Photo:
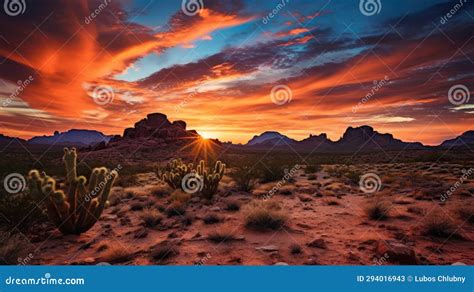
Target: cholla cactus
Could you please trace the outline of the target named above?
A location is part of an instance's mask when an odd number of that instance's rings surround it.
[[[65,148],[64,151],[63,161],[66,169],[66,180],[67,194],[62,190],[57,189],[57,181],[44,173],[40,174],[37,170],[31,170],[28,177],[30,192],[33,198],[46,204],[49,218],[63,234],[80,234],[88,230],[96,223],[107,204],[108,197],[112,186],[118,174],[116,170],[111,171],[103,167],[93,169],[87,187],[86,185],[87,179],[83,176],[77,177],[76,164],[77,156],[76,149],[71,149]]]
[[[166,167],[163,171],[158,171],[158,177],[163,181],[167,183],[171,188],[175,189],[182,188],[182,181],[185,176],[193,171],[193,163],[187,164],[183,163],[180,159],[175,159],[168,163]]]
[[[208,199],[212,199],[212,198],[217,191],[218,185],[224,174],[226,167],[221,161],[217,161],[213,170],[207,169],[203,160],[201,160],[196,170],[197,175],[201,177],[203,185],[202,186],[201,194],[204,198]]]

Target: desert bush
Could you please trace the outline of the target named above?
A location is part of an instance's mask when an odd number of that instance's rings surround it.
[[[235,171],[233,171],[230,175],[236,183],[237,187],[239,191],[250,192],[255,186],[258,180],[258,173],[256,169],[250,166],[240,165],[238,166],[237,166]]]
[[[427,235],[444,238],[448,238],[456,234],[456,226],[453,221],[441,211],[436,211],[425,217],[424,222],[422,226],[422,234]]]
[[[228,201],[227,201],[225,206],[225,210],[230,211],[239,211],[240,209],[240,203],[234,200],[230,200]]]
[[[126,262],[132,259],[133,255],[132,251],[127,249],[121,245],[120,244],[116,245],[113,245],[106,248],[102,256],[101,261],[113,264]]]
[[[318,179],[316,178],[318,177],[314,174],[309,174],[307,177],[307,179],[310,181]]]
[[[220,222],[221,220],[221,219],[217,214],[213,213],[208,213],[210,214],[206,214],[203,218],[203,222],[206,224],[215,224]]]
[[[170,201],[173,202],[186,203],[191,199],[192,195],[188,193],[184,192],[180,190],[175,190],[170,196]]]
[[[58,184],[55,179],[46,175],[45,173],[40,174],[37,170],[30,171],[28,176],[30,195],[38,202],[44,202],[48,211],[49,218],[63,234],[80,234],[88,230],[98,221],[103,210],[106,206],[110,191],[115,180],[118,175],[116,170],[111,171],[103,167],[94,169],[91,174],[88,185],[86,186],[87,179],[82,176],[77,177],[77,156],[76,149],[71,149],[65,148],[63,158],[66,171],[66,187],[68,190],[66,195],[64,191],[57,188]]]
[[[272,182],[280,180],[284,177],[285,173],[286,166],[280,162],[276,160],[265,160],[260,163],[257,169],[261,179],[264,183]]]
[[[312,164],[310,164],[306,166],[304,170],[304,173],[309,174],[313,174],[319,171],[320,171],[321,167],[318,165]]]
[[[212,242],[217,243],[229,242],[230,241],[236,240],[236,238],[230,228],[220,228],[212,231],[207,235],[207,239]]]
[[[18,259],[22,258],[27,254],[28,244],[27,240],[25,239],[23,235],[19,234],[14,234],[7,232],[0,231],[0,265],[13,265],[18,264]]]
[[[177,216],[181,216],[185,214],[186,210],[186,208],[185,203],[178,201],[173,201],[166,207],[165,212],[168,217]]]
[[[153,227],[159,224],[162,220],[163,219],[160,213],[157,209],[153,208],[147,208],[143,210],[143,211],[140,215],[140,217],[143,221],[147,227]]]
[[[10,229],[17,228],[24,231],[33,228],[36,224],[46,222],[48,218],[44,209],[32,197],[25,193],[20,193],[15,195],[7,194],[0,194],[0,226],[4,226]]]
[[[364,210],[366,214],[370,219],[375,220],[383,220],[388,218],[390,209],[391,207],[390,203],[388,201],[381,198],[374,198],[366,205]]]
[[[179,254],[178,249],[177,251],[176,247],[169,243],[163,243],[154,247],[151,253],[151,258],[159,263],[162,263],[168,259],[175,256]]]
[[[344,173],[344,176],[348,178],[352,184],[358,185],[360,181],[360,178],[362,174],[360,171],[354,170],[349,170]]]
[[[302,251],[302,249],[300,245],[296,244],[293,244],[290,246],[290,250],[291,254],[300,254]]]
[[[245,225],[247,228],[259,230],[277,230],[283,227],[286,223],[288,219],[287,215],[282,211],[280,205],[275,201],[253,201],[246,206],[246,212]]]

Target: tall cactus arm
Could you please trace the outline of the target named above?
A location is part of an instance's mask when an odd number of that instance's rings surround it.
[[[70,183],[76,180],[77,179],[76,164],[77,156],[76,149],[74,148],[70,149],[66,148],[64,148],[63,162],[64,162],[66,168],[66,172],[67,180]]]

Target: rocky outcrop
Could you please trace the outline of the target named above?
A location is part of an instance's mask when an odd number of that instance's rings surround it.
[[[166,115],[159,113],[153,113],[146,116],[148,117],[136,123],[133,128],[126,128],[123,135],[123,139],[137,139],[141,138],[152,139],[161,139],[166,142],[170,142],[180,140],[184,138],[197,138],[200,136],[194,131],[186,131],[186,123],[183,121],[175,121],[172,123],[168,120]]]

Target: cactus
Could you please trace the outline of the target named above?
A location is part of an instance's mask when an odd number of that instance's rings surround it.
[[[193,163],[187,164],[183,163],[180,159],[175,159],[168,163],[165,169],[157,173],[159,178],[166,183],[173,189],[182,189],[182,181],[185,176],[193,171]]]
[[[66,183],[67,193],[57,188],[58,184],[56,180],[44,173],[40,174],[37,170],[30,170],[28,177],[30,194],[35,200],[45,203],[49,218],[63,234],[80,234],[90,229],[98,220],[103,210],[108,203],[108,197],[112,186],[118,174],[116,170],[111,171],[103,167],[93,169],[89,181],[88,185],[86,185],[87,179],[83,176],[77,176],[76,165],[77,156],[76,149],[71,149],[65,148],[64,151],[63,161],[66,169]]]
[[[221,161],[217,161],[213,170],[207,169],[203,160],[202,159],[197,167],[196,172],[202,179],[202,184],[203,182],[201,193],[202,196],[207,199],[211,199],[217,191],[218,185],[224,174],[226,167]]]
[[[196,174],[199,178],[201,186],[199,187],[201,196],[210,200],[217,191],[218,185],[224,174],[226,165],[219,161],[217,161],[213,169],[207,169],[203,160],[201,160],[195,170],[192,163],[188,164],[183,163],[180,159],[175,159],[168,163],[166,168],[156,173],[160,179],[168,184],[172,189],[180,189],[184,191],[183,186],[183,180],[185,176],[192,173]]]

